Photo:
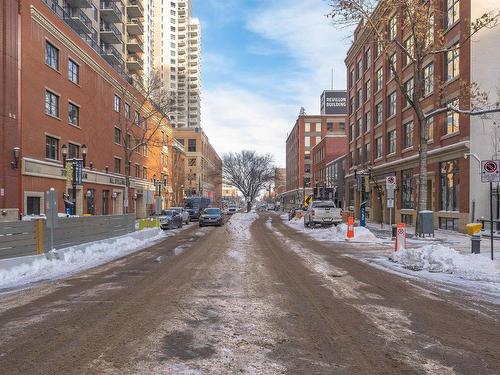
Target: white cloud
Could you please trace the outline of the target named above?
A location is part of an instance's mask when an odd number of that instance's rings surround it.
[[[220,86],[212,90],[205,90],[202,95],[203,109],[203,125],[205,130],[216,150],[221,154],[233,151],[239,151],[244,149],[255,150],[260,153],[270,153],[274,155],[276,164],[285,166],[284,144],[290,127],[290,121],[294,117],[295,107],[274,101],[270,101],[260,96],[243,89],[232,86]]]
[[[274,50],[289,57],[291,64],[291,69],[277,71],[271,75],[243,75],[236,64],[228,69],[233,80],[203,88],[202,101],[202,124],[215,147],[220,153],[250,149],[272,153],[280,166],[285,166],[285,145],[287,133],[291,131],[301,106],[305,107],[308,114],[319,114],[319,97],[322,91],[330,86],[331,69],[335,68],[335,89],[345,88],[345,71],[344,60],[349,43],[346,34],[334,28],[326,15],[329,9],[323,0],[267,0],[261,2],[262,6],[247,13],[245,23],[247,30],[271,42],[267,47],[261,41],[246,48],[250,52],[270,52]],[[218,60],[212,56],[213,61]]]

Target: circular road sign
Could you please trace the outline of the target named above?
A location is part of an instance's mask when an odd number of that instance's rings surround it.
[[[489,160],[491,161],[487,161],[484,163],[484,167],[483,167],[485,172],[490,174],[498,172],[497,171],[497,165],[495,161],[493,161]]]

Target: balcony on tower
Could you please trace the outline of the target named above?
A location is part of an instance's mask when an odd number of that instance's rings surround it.
[[[92,1],[90,0],[66,0],[66,3],[70,6],[76,8],[91,8],[92,6]]]
[[[100,27],[100,36],[102,41],[109,44],[118,44],[122,43],[122,34],[114,24],[109,24],[105,22],[101,22]]]
[[[123,14],[116,4],[116,2],[111,0],[100,0],[100,13],[101,19],[109,23],[117,23],[122,22],[122,18]]]
[[[123,61],[122,55],[120,53],[113,45],[101,41],[101,48],[102,52],[101,53],[102,55],[110,64],[115,65],[122,65]]]
[[[131,38],[128,39],[127,44],[127,48],[128,52],[133,53],[142,53],[144,52],[143,43],[143,39],[138,36]]]
[[[89,17],[80,9],[69,6],[64,7],[66,22],[69,23],[72,28],[81,32],[88,34],[92,33],[92,23]]]
[[[127,32],[131,35],[142,35],[144,34],[144,30],[143,25],[140,19],[138,18],[128,18],[126,24],[127,28]]]
[[[128,70],[134,72],[138,71],[143,70],[143,65],[144,65],[143,61],[141,57],[135,54],[132,54],[127,57],[126,64]]]
[[[140,0],[128,0],[127,5],[127,15],[132,18],[143,17],[144,13],[144,11],[142,3]]]

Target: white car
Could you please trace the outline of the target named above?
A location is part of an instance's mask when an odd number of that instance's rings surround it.
[[[182,222],[185,224],[189,224],[190,220],[189,218],[189,214],[184,208],[180,207],[173,207],[169,209],[177,212],[181,215],[182,219]]]
[[[313,201],[309,206],[307,210],[304,214],[304,227],[313,227],[320,224],[323,226],[339,225],[342,221],[342,209],[335,206],[334,202],[330,201]]]
[[[227,214],[229,215],[233,215],[234,214],[238,211],[238,207],[236,206],[229,206],[227,210]]]

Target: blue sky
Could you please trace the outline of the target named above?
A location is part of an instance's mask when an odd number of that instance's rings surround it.
[[[284,166],[286,136],[293,126],[302,105],[308,114],[319,114],[319,97],[323,89],[330,88],[331,69],[334,68],[335,89],[345,89],[345,70],[343,62],[349,43],[347,35],[332,26],[330,20],[325,17],[329,9],[324,0],[193,0],[193,16],[200,18],[202,29],[202,125],[219,154],[246,149],[254,149],[262,153],[273,153],[277,165]]]

